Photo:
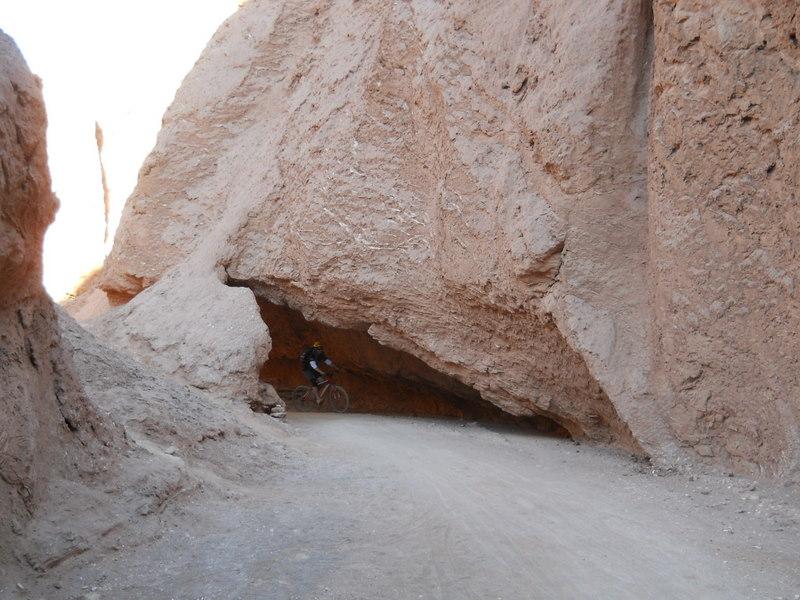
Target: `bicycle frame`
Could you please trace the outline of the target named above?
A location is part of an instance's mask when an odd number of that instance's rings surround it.
[[[330,405],[329,408],[334,412],[346,412],[349,405],[349,398],[345,389],[331,381],[335,378],[328,374],[325,378],[320,379],[317,386],[298,386],[292,398],[294,402],[299,403],[298,408],[303,411],[309,411],[314,404],[318,407]],[[298,395],[301,390],[302,394]]]
[[[331,386],[331,382],[330,378],[320,381],[317,386],[311,386],[315,396],[317,404],[321,404],[325,398],[325,394],[330,390]]]

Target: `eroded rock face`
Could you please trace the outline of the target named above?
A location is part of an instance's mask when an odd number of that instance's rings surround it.
[[[659,368],[672,427],[677,437],[704,456],[720,456],[752,468],[796,462],[800,445],[800,315],[797,286],[800,279],[800,208],[798,204],[800,141],[800,45],[797,40],[800,12],[796,2],[691,2],[656,2],[657,37],[664,42],[655,65],[649,170],[650,194],[650,241],[654,288],[654,306],[659,332]]]
[[[252,0],[220,28],[168,109],[157,145],[143,166],[138,188],[129,201],[100,285],[110,299],[155,315],[181,294],[175,280],[199,269],[250,287],[263,301],[287,305],[331,326],[357,329],[476,389],[486,399],[516,415],[547,414],[576,434],[673,459],[683,450],[743,469],[787,470],[797,463],[798,394],[791,334],[796,331],[797,155],[791,131],[798,115],[794,5],[776,2],[755,11],[738,2],[550,1],[399,3],[372,1],[269,2]],[[184,297],[175,332],[188,328],[203,304]],[[198,344],[165,331],[162,336],[187,353]],[[206,339],[203,351],[225,356],[228,346]]]
[[[275,439],[282,434],[275,420],[253,415],[246,407],[218,401],[143,366],[130,356],[103,345],[51,302],[41,286],[41,247],[45,230],[52,220],[57,204],[50,188],[45,142],[45,115],[39,81],[30,73],[13,41],[0,31],[0,277],[0,500],[0,598],[32,594],[32,581],[42,585],[42,574],[82,555],[107,555],[119,548],[151,543],[163,528],[163,513],[198,490],[226,499],[237,482],[264,478],[280,451]],[[178,282],[185,296],[171,295],[170,311],[180,312],[182,303],[192,304],[195,316],[217,320],[231,298],[252,297],[252,292],[219,285],[219,291],[205,281],[200,296],[191,298],[191,273],[184,270]],[[204,373],[199,355],[187,356],[197,369],[194,381],[224,388],[227,380],[217,378],[213,368]],[[137,339],[146,344],[159,323],[144,328],[133,302],[124,307],[142,332]],[[226,362],[217,340],[211,365],[222,364],[230,379],[237,377],[235,360]],[[189,336],[189,341],[202,350],[202,334],[169,328],[165,333]],[[266,335],[256,309],[255,318],[261,327],[240,337],[236,349],[241,356],[241,339]],[[236,313],[226,313],[225,332],[235,336]],[[75,589],[62,595],[77,598],[86,588],[82,579]],[[264,356],[249,356],[257,371]],[[204,304],[212,307],[207,314],[197,309]],[[196,273],[194,280],[203,282],[204,271]],[[52,597],[52,589],[34,595]],[[251,452],[257,442],[264,453]]]
[[[87,328],[113,347],[131,354],[146,365],[151,365],[178,380],[225,397],[250,402],[259,396],[258,372],[261,364],[266,360],[271,346],[266,326],[261,319],[251,291],[225,286],[212,269],[186,267],[182,270],[173,272],[148,290],[148,294],[140,296],[111,312],[86,322]]]
[[[7,565],[8,554],[15,547],[14,538],[41,500],[49,481],[55,477],[77,478],[99,472],[107,466],[109,447],[124,445],[118,431],[87,402],[74,371],[70,357],[62,345],[54,307],[41,285],[41,249],[44,232],[53,218],[57,202],[51,191],[45,144],[46,121],[39,81],[31,74],[13,41],[0,31],[0,225],[0,407],[3,417],[0,421],[0,532],[0,558]]]

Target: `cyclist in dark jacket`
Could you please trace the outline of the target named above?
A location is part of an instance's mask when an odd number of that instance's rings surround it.
[[[323,362],[329,366],[334,367],[334,362],[325,354],[320,341],[315,341],[311,348],[307,348],[302,354],[300,358],[303,375],[317,388],[322,383],[326,373],[320,369],[320,364]]]

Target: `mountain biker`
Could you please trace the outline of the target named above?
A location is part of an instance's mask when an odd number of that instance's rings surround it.
[[[323,379],[327,375],[319,366],[322,361],[329,366],[335,367],[333,361],[325,354],[320,341],[314,341],[312,347],[305,349],[300,358],[303,375],[309,380],[316,389],[318,389]]]

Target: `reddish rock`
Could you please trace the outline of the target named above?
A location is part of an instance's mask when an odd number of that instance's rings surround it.
[[[0,491],[0,597],[5,598],[39,587],[36,597],[52,597],[52,581],[42,574],[87,553],[95,563],[114,541],[129,548],[153,542],[146,516],[163,513],[167,506],[188,497],[198,490],[227,498],[234,481],[263,479],[271,463],[258,454],[251,459],[242,456],[258,442],[266,455],[279,455],[274,439],[279,432],[277,421],[254,415],[245,407],[217,401],[149,370],[127,354],[121,354],[100,343],[53,304],[41,285],[41,253],[43,236],[58,206],[50,188],[45,142],[46,120],[39,81],[31,74],[13,41],[0,31],[0,277]],[[219,285],[224,292],[215,298],[205,286],[199,298],[223,311],[225,297],[252,296],[248,290],[236,290]],[[83,571],[73,596],[86,589]],[[195,356],[193,365],[200,371],[204,363]],[[197,297],[182,301],[193,305],[197,314]],[[227,313],[227,332],[236,315]],[[180,313],[180,297],[171,306]],[[205,329],[194,327],[200,339]],[[260,365],[263,359],[254,356],[249,358]],[[237,338],[237,352],[241,353],[241,338]],[[63,569],[56,576],[59,588]]]
[[[800,209],[798,203],[800,132],[800,48],[796,39],[800,10],[795,2],[724,3],[697,1],[655,3],[658,54],[655,63],[650,128],[648,178],[654,317],[659,325],[657,379],[672,430],[680,441],[700,453],[755,471],[796,466],[800,447],[800,315],[797,286],[800,281]]]
[[[41,285],[41,250],[44,233],[53,218],[58,203],[51,192],[45,143],[46,119],[39,80],[31,74],[14,42],[0,31],[0,218],[0,410],[4,416],[0,423],[0,532],[0,562],[6,565],[20,526],[32,515],[45,494],[49,481],[56,477],[77,478],[101,471],[108,460],[109,447],[123,443],[115,429],[88,403],[74,371],[70,356],[62,344],[54,306]]]

